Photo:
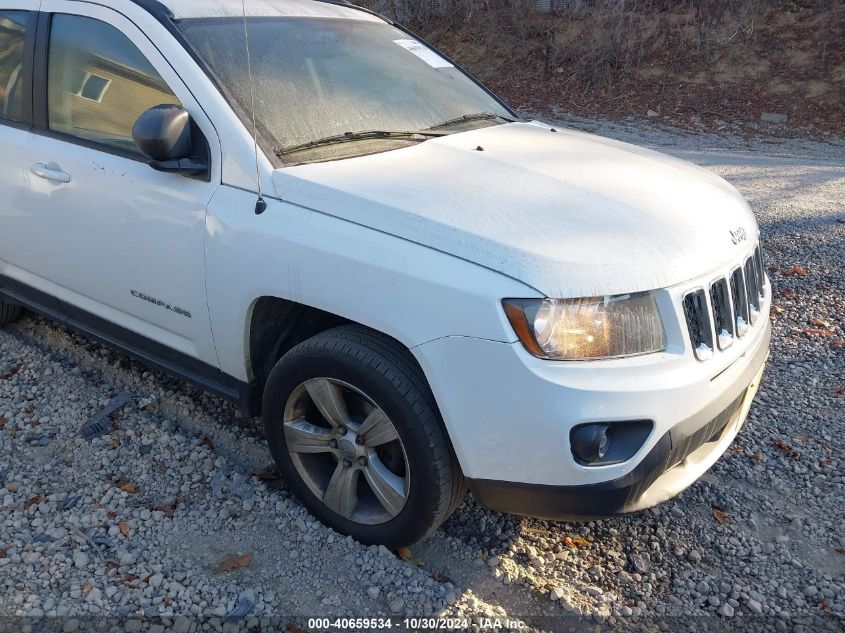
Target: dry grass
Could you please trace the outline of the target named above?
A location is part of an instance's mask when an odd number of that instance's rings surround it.
[[[841,113],[845,99],[845,3],[828,0],[552,0],[553,12],[537,12],[534,0],[442,0],[438,6],[418,0],[381,0],[380,9],[440,47],[518,106],[541,109],[559,106],[576,111],[626,112],[626,108],[689,112],[726,117],[737,114],[756,120],[762,111],[783,111],[803,124],[834,127],[843,125]],[[366,0],[373,7],[379,0]]]

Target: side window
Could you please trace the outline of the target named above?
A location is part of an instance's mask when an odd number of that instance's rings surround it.
[[[15,121],[22,121],[23,115],[23,74],[25,27],[28,15],[26,11],[0,11],[0,118]]]
[[[145,57],[129,39],[114,27],[95,19],[61,14],[52,17],[48,64],[48,126],[52,130],[111,147],[141,154],[132,138],[131,131],[136,120],[144,111],[156,105],[165,104],[181,105],[178,99]]]

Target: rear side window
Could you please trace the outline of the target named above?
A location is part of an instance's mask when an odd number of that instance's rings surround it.
[[[146,58],[128,38],[114,27],[95,19],[61,14],[55,14],[52,20],[48,64],[48,125],[52,130],[113,148],[140,154],[131,134],[132,127],[139,116],[149,108],[162,104],[182,105],[178,99]]]
[[[24,11],[0,11],[0,118],[19,122],[23,120],[24,74],[23,76],[25,28],[28,13]]]

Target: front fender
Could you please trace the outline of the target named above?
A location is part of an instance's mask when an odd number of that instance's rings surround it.
[[[210,203],[207,218],[206,261],[208,302],[212,331],[222,371],[244,380],[248,379],[248,331],[251,307],[259,297],[273,296],[301,303],[346,318],[391,336],[410,348],[445,336],[469,336],[504,342],[517,340],[501,309],[501,298],[539,296],[536,291],[515,280],[466,260],[354,223],[277,200],[267,199],[268,209],[261,215],[254,215],[255,194],[226,186],[220,188]]]

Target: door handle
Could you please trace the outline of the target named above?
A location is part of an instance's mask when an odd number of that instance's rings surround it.
[[[45,164],[40,162],[32,165],[30,169],[33,174],[44,179],[60,183],[69,183],[72,179],[70,174],[62,170],[60,166],[53,162]]]

